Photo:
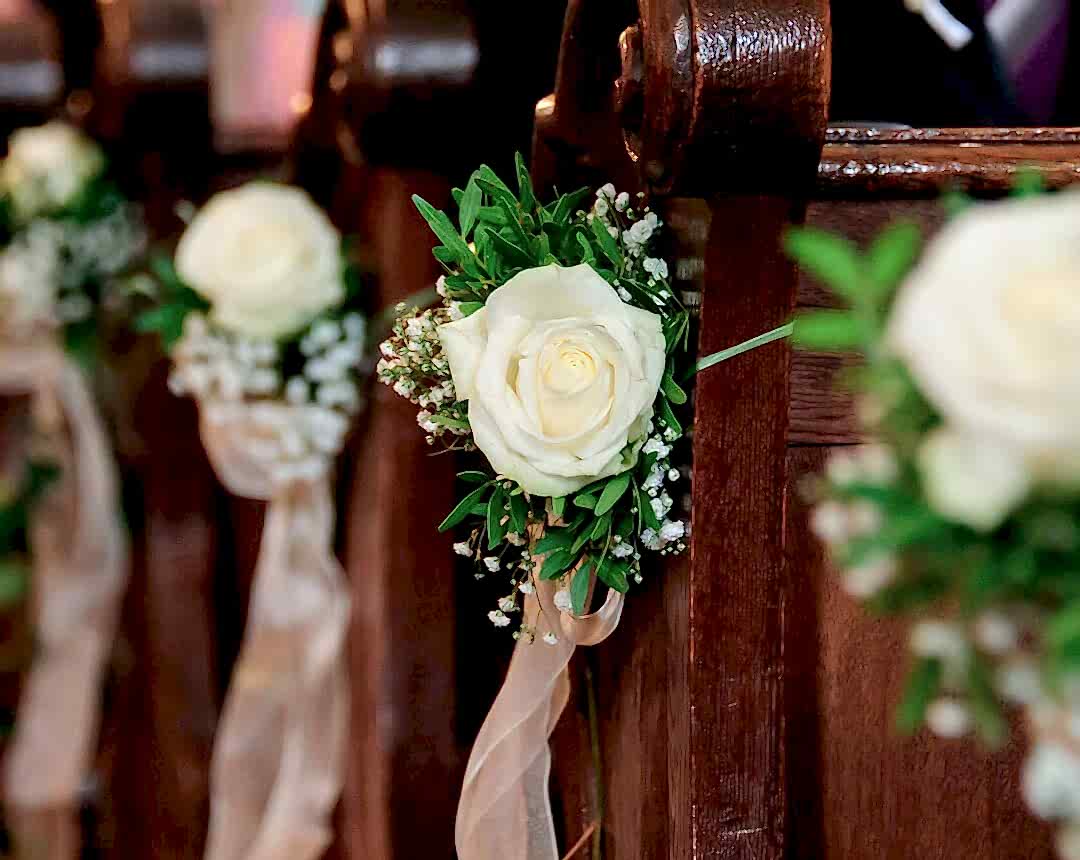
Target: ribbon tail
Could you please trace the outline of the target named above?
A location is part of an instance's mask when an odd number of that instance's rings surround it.
[[[344,575],[331,550],[334,512],[328,481],[294,487],[272,501],[266,519],[243,648],[231,682],[211,765],[211,813],[206,860],[315,860],[331,841],[330,815],[341,791],[348,716],[348,685],[343,653],[350,606]]]
[[[554,604],[555,583],[535,578],[536,592],[525,601],[526,618],[535,619],[535,640],[519,639],[505,681],[478,735],[468,763],[457,814],[455,838],[459,860],[559,860],[548,785],[551,765],[549,739],[569,699],[568,665],[577,646],[601,643],[617,627],[622,607],[622,595],[611,591],[602,609],[594,615],[577,618],[561,614]],[[545,633],[555,633],[559,640],[552,646],[541,641]]]
[[[78,857],[77,798],[95,751],[100,709],[100,691],[113,640],[128,574],[129,553],[119,511],[119,479],[104,427],[82,372],[70,362],[59,361],[52,372],[42,374],[35,383],[38,403],[61,408],[67,427],[53,439],[62,470],[60,484],[48,493],[34,513],[32,531],[34,628],[38,647],[18,708],[14,736],[5,761],[3,775],[4,795],[15,838],[54,860]]]

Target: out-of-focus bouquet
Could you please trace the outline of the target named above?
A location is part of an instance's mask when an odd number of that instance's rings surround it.
[[[965,206],[922,253],[919,229],[903,224],[890,227],[864,252],[842,239],[806,228],[789,235],[790,253],[848,304],[847,309],[808,312],[797,321],[795,336],[801,347],[861,354],[862,362],[848,372],[847,381],[857,393],[858,417],[872,442],[833,454],[823,475],[806,488],[813,498],[812,528],[827,546],[849,592],[877,612],[902,614],[912,619],[910,642],[913,664],[898,721],[910,731],[924,724],[945,738],[975,733],[990,744],[1001,744],[1008,734],[1003,702],[1019,706],[1033,742],[1023,777],[1026,800],[1036,815],[1063,822],[1059,842],[1063,857],[1080,858],[1080,253],[1080,193],[1062,193]]]

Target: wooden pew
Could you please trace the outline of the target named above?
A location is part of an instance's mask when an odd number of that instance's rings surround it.
[[[64,50],[62,46],[61,29],[56,18],[47,9],[31,0],[16,0],[0,7],[0,123],[0,132],[6,138],[12,130],[24,125],[40,123],[63,104],[65,92]]]
[[[840,592],[808,530],[797,487],[802,476],[820,467],[830,445],[855,443],[848,402],[829,387],[837,361],[827,356],[791,355],[787,345],[775,344],[708,371],[698,382],[693,450],[693,530],[690,557],[669,564],[630,596],[618,634],[588,655],[598,679],[606,857],[856,860],[911,857],[1050,858],[1050,833],[1024,811],[1017,792],[1019,745],[992,756],[967,743],[895,736],[893,713],[904,668],[901,626],[872,620]],[[777,325],[796,308],[831,301],[784,258],[779,245],[786,224],[806,221],[866,239],[893,217],[915,218],[931,230],[943,220],[935,195],[956,184],[986,196],[1003,193],[1022,165],[1034,164],[1054,186],[1076,182],[1080,137],[1074,130],[916,130],[890,133],[826,127],[830,37],[827,4],[816,0],[647,0],[613,9],[584,1],[570,3],[555,93],[538,105],[535,159],[540,187],[614,181],[621,190],[648,189],[671,229],[679,285],[692,305],[700,299],[700,352],[705,354]],[[556,797],[562,800],[565,834],[573,839],[596,816],[595,774],[581,744],[583,704],[578,696],[577,723],[556,740]]]

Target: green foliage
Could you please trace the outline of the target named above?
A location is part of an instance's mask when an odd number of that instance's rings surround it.
[[[152,257],[149,264],[158,286],[158,299],[155,306],[143,312],[135,320],[134,329],[142,333],[157,332],[166,351],[170,350],[182,335],[185,319],[190,312],[207,312],[210,307],[209,303],[181,281],[170,258],[165,256]]]
[[[661,388],[654,404],[657,428],[671,444],[683,436],[678,410],[687,403],[688,395],[680,383],[689,370],[690,316],[673,293],[667,277],[658,278],[645,268],[638,248],[628,252],[624,232],[640,214],[627,205],[590,218],[582,210],[594,195],[588,188],[558,194],[545,204],[536,191],[521,155],[516,156],[513,181],[504,183],[488,166],[479,167],[463,188],[452,191],[458,214],[455,219],[416,196],[414,203],[439,242],[431,253],[444,269],[445,296],[466,316],[479,310],[493,291],[524,269],[554,264],[569,267],[587,263],[631,304],[660,315],[668,359]],[[640,578],[636,543],[643,529],[661,527],[644,484],[657,458],[639,454],[640,443],[623,451],[625,469],[618,474],[600,479],[563,498],[529,498],[515,482],[481,472],[462,473],[461,479],[474,486],[439,527],[444,531],[468,522],[471,528],[468,546],[477,563],[493,561],[483,553],[499,551],[500,565],[507,565],[511,536],[519,547],[531,524],[544,523],[545,532],[531,551],[542,558],[541,579],[567,579],[575,609],[581,611],[593,575],[610,588],[626,592],[631,576]],[[630,553],[612,548],[624,541],[634,550]]]
[[[942,424],[942,418],[918,388],[905,365],[882,349],[886,322],[897,287],[915,263],[923,245],[919,229],[908,223],[897,223],[886,229],[864,250],[816,231],[799,229],[788,238],[788,249],[802,266],[834,291],[845,308],[809,311],[795,318],[795,341],[802,348],[861,353],[863,363],[842,378],[867,408],[867,427],[895,461],[889,474],[830,477],[810,490],[816,501],[828,500],[847,512],[858,511],[872,524],[830,545],[831,555],[847,577],[884,559],[895,562],[895,573],[865,601],[871,611],[921,618],[948,619],[964,634],[970,653],[960,660],[919,659],[913,664],[898,715],[899,726],[912,732],[923,723],[929,703],[944,693],[962,701],[982,741],[993,747],[1007,740],[1007,725],[994,681],[1000,655],[986,653],[969,628],[986,611],[1030,613],[1032,625],[1020,650],[1038,660],[1050,683],[1080,674],[1080,497],[1074,485],[1037,488],[998,527],[982,532],[945,517],[932,508],[922,478],[919,454],[928,434]],[[1042,191],[1042,178],[1032,173],[1019,176],[1014,195],[1022,197]],[[955,193],[946,203],[951,212],[961,212],[973,201]]]
[[[935,659],[923,659],[916,662],[909,674],[904,694],[897,712],[897,724],[901,731],[908,734],[915,732],[923,723],[928,706],[940,689],[943,671],[941,662]]]

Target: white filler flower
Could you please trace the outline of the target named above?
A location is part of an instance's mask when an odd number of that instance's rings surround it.
[[[257,182],[215,195],[196,215],[178,243],[175,265],[182,280],[211,303],[213,320],[231,332],[254,338],[279,338],[298,331],[323,311],[340,303],[344,295],[339,234],[319,207],[300,189],[266,182]]]
[[[94,142],[74,127],[55,120],[42,126],[19,129],[9,138],[9,151],[0,168],[0,189],[10,197],[17,221],[27,221],[39,215],[60,209],[74,200],[89,182],[103,171],[105,164],[103,153]]]
[[[469,419],[477,447],[486,455],[496,472],[519,482],[528,493],[556,497],[571,493],[596,479],[617,474],[631,466],[644,439],[665,366],[665,344],[659,316],[623,303],[614,289],[588,265],[564,268],[553,265],[523,271],[491,294],[484,308],[464,319],[440,326],[439,334],[459,398],[469,401]]]
[[[890,349],[906,362],[923,393],[942,414],[952,432],[1012,451],[1035,480],[1080,479],[1080,324],[1080,193],[1070,193],[976,206],[946,227],[899,292],[887,335]],[[1000,516],[997,503],[989,503],[975,517],[989,524]],[[1014,493],[1015,479],[996,474],[997,489]],[[970,490],[939,487],[942,496],[954,496],[953,503]],[[982,469],[984,457],[972,455],[968,462]]]

